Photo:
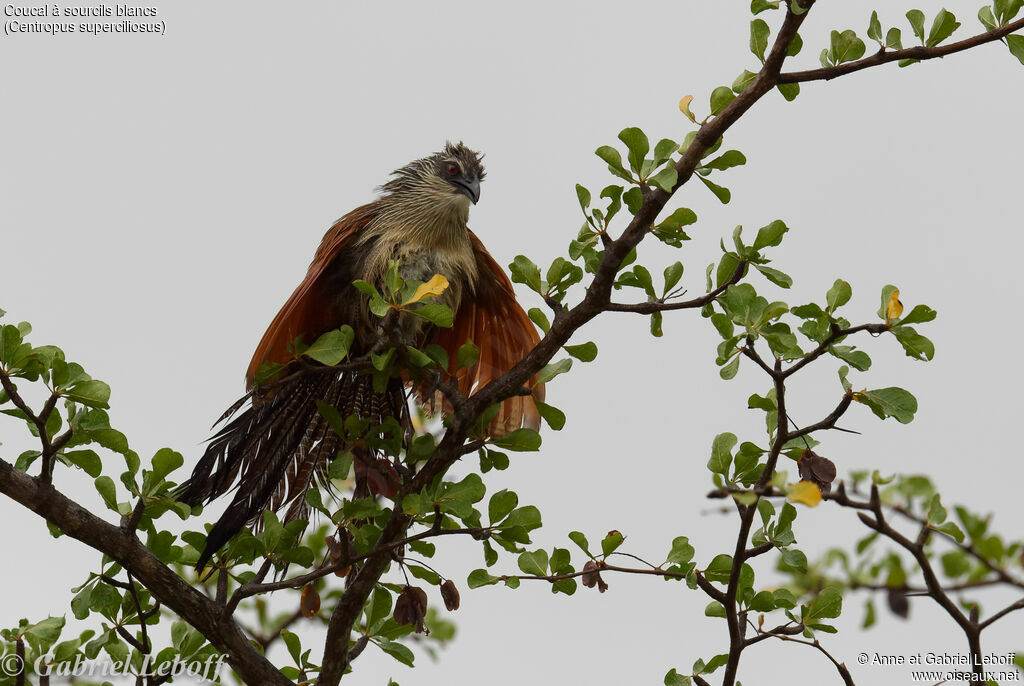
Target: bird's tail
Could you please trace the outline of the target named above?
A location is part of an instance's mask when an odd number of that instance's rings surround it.
[[[234,404],[218,421],[227,423],[211,440],[189,479],[180,486],[176,495],[178,500],[190,505],[205,504],[236,487],[233,499],[209,533],[196,567],[201,570],[217,550],[246,525],[258,525],[264,510],[278,511],[287,506],[284,522],[308,518],[308,508],[304,495],[313,484],[325,482],[328,465],[342,446],[342,439],[319,412],[316,402],[321,401],[336,408],[342,417],[357,415],[374,426],[394,417],[404,429],[411,425],[407,396],[401,379],[390,379],[383,393],[374,390],[371,376],[351,372],[333,373],[315,370],[286,379],[267,394],[255,389]]]

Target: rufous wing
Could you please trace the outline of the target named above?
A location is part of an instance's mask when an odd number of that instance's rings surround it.
[[[450,363],[450,371],[455,371],[458,348],[469,340],[479,349],[479,360],[472,366],[455,372],[461,392],[467,395],[503,375],[528,354],[539,341],[536,328],[517,301],[509,278],[475,235],[470,233],[479,271],[475,293],[464,296],[451,328],[439,330],[435,342],[446,349]],[[504,401],[489,427],[489,436],[498,437],[522,427],[539,429],[540,417],[533,398],[543,402],[545,392],[543,384],[535,384],[535,377],[530,384],[532,395],[517,396]]]
[[[324,277],[333,260],[344,251],[353,249],[359,232],[373,218],[372,204],[360,207],[341,218],[326,233],[316,253],[305,278],[294,291],[268,327],[254,353],[247,371],[247,388],[253,386],[257,368],[266,361],[285,365],[292,358],[291,347],[297,337],[302,335],[306,344],[310,344],[321,334],[346,322],[337,321],[335,297]]]

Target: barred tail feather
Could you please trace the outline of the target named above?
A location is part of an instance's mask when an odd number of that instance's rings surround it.
[[[392,379],[383,393],[373,391],[371,377],[348,372],[334,374],[318,371],[298,375],[269,394],[260,394],[259,388],[242,398],[221,420],[230,420],[211,440],[189,479],[178,489],[177,500],[192,505],[205,504],[235,488],[234,497],[210,532],[196,567],[201,570],[213,555],[246,525],[258,526],[262,512],[268,509],[277,511],[287,506],[284,522],[307,518],[306,490],[326,481],[326,469],[341,447],[341,440],[316,409],[318,400],[334,405],[342,416],[356,414],[376,425],[393,416],[404,427],[410,427],[408,402],[401,380]],[[247,400],[250,405],[234,417]]]

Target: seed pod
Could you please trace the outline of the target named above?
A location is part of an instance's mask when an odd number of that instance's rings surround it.
[[[427,608],[427,596],[423,589],[416,587],[406,586],[400,594],[395,604],[393,616],[397,624],[410,624],[414,626],[417,633],[426,633],[424,621]]]
[[[311,618],[317,615],[321,606],[321,600],[318,592],[313,584],[307,584],[303,589],[301,593],[300,610],[303,616],[307,618]]]
[[[893,614],[905,619],[909,616],[909,600],[903,591],[892,587],[888,592],[887,597],[888,607]]]
[[[831,483],[836,479],[837,471],[835,464],[830,460],[815,453],[808,448],[801,455],[798,461],[798,471],[802,480],[814,483],[818,486],[822,493],[828,493],[831,488]]]
[[[584,586],[590,588],[597,586],[600,592],[603,593],[607,590],[608,586],[601,577],[600,572],[601,566],[592,559],[584,565],[581,580]]]
[[[460,595],[453,581],[449,579],[440,587],[441,595],[447,610],[452,611],[458,610],[460,605]]]

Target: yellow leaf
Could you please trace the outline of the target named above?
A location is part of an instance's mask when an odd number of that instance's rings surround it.
[[[790,491],[786,498],[791,502],[803,504],[810,507],[814,507],[818,505],[822,498],[821,492],[818,486],[811,482],[805,481],[801,481],[791,487]]]
[[[889,322],[898,319],[901,315],[903,311],[903,306],[899,299],[899,290],[897,289],[891,293],[886,310],[886,321]]]
[[[429,280],[418,287],[410,300],[406,304],[416,303],[426,298],[440,295],[448,288],[449,284],[448,280],[443,276],[439,274],[434,274]]]
[[[694,96],[692,95],[688,95],[679,100],[679,109],[691,122],[696,123],[696,120],[694,115],[689,108]]]

